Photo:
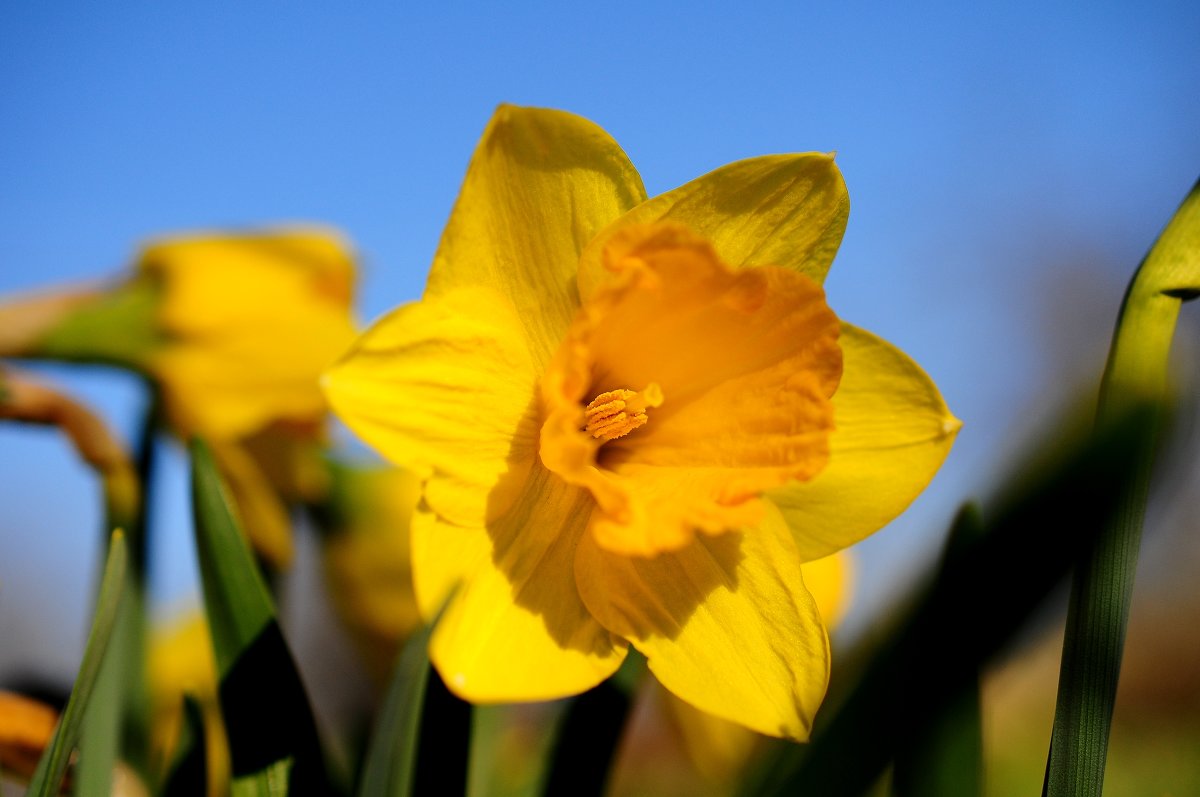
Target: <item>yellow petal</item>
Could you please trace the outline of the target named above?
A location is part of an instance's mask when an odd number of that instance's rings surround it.
[[[326,374],[324,385],[332,407],[347,424],[385,456],[425,480],[424,499],[435,512],[457,525],[478,527],[505,511],[518,492],[536,455],[537,428],[534,387],[536,376],[515,311],[503,296],[484,288],[463,288],[396,309],[362,336],[350,352]]]
[[[291,528],[287,507],[260,467],[245,449],[236,443],[218,439],[212,441],[213,455],[230,491],[234,507],[246,536],[256,553],[279,571],[291,564],[294,553]]]
[[[579,291],[586,300],[605,278],[602,252],[610,236],[627,226],[664,220],[682,223],[711,241],[722,260],[735,266],[777,265],[799,271],[819,283],[823,282],[844,233],[849,210],[848,191],[831,154],[807,153],[757,157],[729,164],[637,206],[599,234],[586,249],[579,268]]]
[[[346,241],[334,231],[315,228],[298,228],[240,234],[216,233],[166,238],[146,246],[139,257],[138,272],[161,280],[165,287],[159,315],[168,331],[182,334],[221,331],[245,322],[260,323],[265,314],[286,313],[295,308],[282,301],[263,304],[277,290],[285,293],[277,299],[299,299],[302,303],[323,302],[346,309],[351,304],[354,284],[354,258]]]
[[[27,779],[34,774],[39,760],[52,737],[58,721],[58,712],[48,705],[15,693],[0,690],[0,766],[6,774],[18,776]]]
[[[807,739],[815,713],[825,693],[829,671],[829,651],[826,633],[812,598],[803,585],[799,556],[790,534],[778,513],[771,509],[760,526],[715,537],[697,536],[689,547],[652,558],[629,557],[607,552],[587,534],[580,543],[575,569],[580,592],[588,608],[605,627],[628,640],[647,656],[649,667],[665,687],[697,708],[766,734],[801,740]]]
[[[801,274],[775,267],[733,270],[718,260],[708,243],[679,225],[660,224],[626,228],[609,242],[607,267],[617,278],[586,303],[541,385],[548,416],[542,432],[541,460],[565,479],[592,489],[602,509],[593,530],[607,549],[641,556],[685,546],[696,529],[716,533],[756,522],[762,516],[754,503],[762,491],[794,479],[811,478],[825,464],[832,421],[831,401],[841,370],[837,319],[825,304],[821,287]],[[580,420],[580,403],[622,388],[651,394],[644,424],[600,446]]]
[[[236,236],[202,236],[174,239],[146,247],[138,267],[142,276],[161,282],[159,323],[171,342],[156,354],[149,366],[162,387],[171,423],[188,433],[199,433],[209,438],[244,436],[277,419],[308,422],[321,418],[326,409],[317,382],[320,373],[350,344],[355,334],[350,308],[354,263],[344,244],[333,235],[309,230]]]
[[[423,505],[419,504],[413,514],[410,527],[412,572],[413,585],[419,613],[427,620],[433,620],[446,599],[455,588],[467,582],[492,554],[492,541],[484,528],[466,527],[450,524]]]
[[[153,712],[151,734],[152,755],[163,762],[176,750],[184,719],[183,696],[187,695],[198,701],[202,717],[207,754],[208,795],[229,794],[230,763],[227,738],[218,700],[216,667],[209,628],[204,616],[198,612],[189,612],[167,625],[154,627],[150,636],[147,658],[147,677],[150,686]]]
[[[582,692],[611,675],[625,658],[626,643],[613,637],[586,610],[575,587],[572,563],[594,502],[586,491],[568,486],[539,466],[534,469],[524,494],[508,514],[474,533],[489,541],[491,549],[455,595],[436,628],[430,644],[431,658],[450,690],[474,702],[511,702],[553,699]],[[441,545],[432,537],[470,531],[429,524],[426,519],[414,522],[414,568],[419,592],[428,592],[421,583],[427,570],[445,573],[458,567],[457,563],[436,560],[463,556],[458,544]]]
[[[852,599],[854,566],[852,555],[847,551],[842,551],[836,554],[803,563],[802,570],[805,586],[813,597],[822,618],[827,628],[834,629],[844,617]]]
[[[760,737],[742,726],[706,713],[664,691],[662,704],[678,730],[690,759],[700,772],[710,778],[722,780],[735,776],[750,758]],[[805,586],[812,596],[827,627],[833,629],[844,615],[852,593],[853,558],[847,550],[838,554],[803,564],[801,568]]]
[[[639,175],[615,141],[594,123],[563,111],[500,106],[492,118],[474,154],[463,185],[435,257],[426,290],[428,298],[465,286],[489,287],[510,299],[516,308],[539,365],[553,352],[579,304],[574,274],[584,246],[599,230],[646,197]]]
[[[185,692],[207,700],[217,698],[217,678],[215,660],[208,626],[205,617],[197,611],[188,613],[167,625],[154,628],[148,655],[148,680],[155,700],[161,704],[177,702]]]
[[[960,424],[950,413],[934,383],[907,355],[866,331],[844,324],[840,340],[844,358],[843,378],[834,399],[836,432],[830,437],[830,462],[812,482],[792,484],[769,491],[766,495],[776,504],[795,533],[802,558],[809,562],[840,550],[878,530],[903,511],[928,484],[949,451]]]

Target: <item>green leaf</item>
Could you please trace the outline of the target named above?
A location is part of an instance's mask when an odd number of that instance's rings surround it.
[[[466,797],[500,797],[509,793],[497,773],[498,767],[507,764],[511,766],[512,762],[504,758],[502,740],[510,706],[502,704],[475,706],[472,712]]]
[[[1127,463],[1140,444],[1141,430],[1160,408],[1144,404],[1128,408],[1052,458],[1032,457],[1019,468],[1016,482],[1003,493],[1008,497],[988,517],[980,538],[946,560],[936,579],[907,604],[913,606],[872,652],[857,679],[835,669],[835,681],[808,746],[789,745],[742,793],[762,795],[809,794],[825,797],[861,794],[878,780],[907,737],[925,733],[933,719],[942,713],[982,664],[997,653],[1067,572],[1080,553],[1094,545],[1098,530],[1113,514],[1132,485]]]
[[[1101,794],[1106,757],[1152,466],[1165,418],[1155,416],[1144,425],[1140,445],[1129,457],[1135,487],[1101,534],[1099,545],[1079,562],[1073,577],[1060,672],[1060,681],[1043,793],[1051,797]],[[1136,272],[1124,298],[1101,387],[1097,416],[1101,421],[1144,398],[1164,399],[1168,392],[1168,358],[1181,303],[1200,294],[1200,186],[1197,182]]]
[[[106,794],[111,788],[114,766],[118,759],[125,760],[147,784],[153,781],[150,771],[150,705],[144,655],[145,618],[147,509],[154,485],[154,442],[158,423],[159,401],[151,390],[151,400],[142,420],[138,456],[138,502],[131,515],[128,507],[109,503],[107,526],[124,530],[129,562],[125,574],[126,586],[117,621],[84,727],[73,784],[75,793],[81,795]]]
[[[467,797],[534,797],[545,793],[544,783],[548,774],[550,752],[557,739],[568,701],[556,701],[535,706],[503,704],[473,706],[467,790]],[[514,737],[520,740],[519,744],[513,744]]]
[[[428,644],[433,623],[416,632],[406,643],[393,671],[387,695],[374,727],[367,753],[358,793],[362,797],[406,797],[412,793],[423,703],[429,676]]]
[[[962,685],[947,701],[943,710],[932,716],[925,731],[908,734],[901,744],[892,769],[892,794],[896,797],[976,797],[983,792],[983,742],[979,668],[972,662],[970,669],[960,674]],[[955,565],[955,560],[982,536],[983,528],[979,508],[969,503],[960,512],[953,525],[943,558],[942,577]]]
[[[80,740],[87,711],[97,683],[118,616],[125,585],[125,574],[128,556],[124,535],[119,529],[112,534],[95,613],[78,675],[57,729],[31,780],[27,793],[31,797],[49,797],[57,794],[72,752]]]
[[[302,682],[276,619],[273,603],[249,548],[234,517],[210,451],[201,441],[190,445],[193,466],[192,485],[197,548],[204,598],[219,676],[219,698],[229,740],[234,795],[266,795],[320,793],[327,790],[327,780],[313,715]]]
[[[131,651],[130,638],[132,615],[129,609],[131,602],[127,593],[118,612],[118,618],[112,635],[108,652],[104,659],[84,722],[81,738],[79,758],[73,781],[73,792],[78,795],[99,795],[108,793],[112,787],[113,770],[119,755],[120,733],[127,680],[126,668]]]

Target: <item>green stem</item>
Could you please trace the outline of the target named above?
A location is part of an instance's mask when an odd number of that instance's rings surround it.
[[[154,783],[155,772],[151,758],[151,699],[147,674],[148,630],[146,607],[149,583],[149,570],[153,547],[150,514],[155,493],[158,462],[157,436],[162,424],[162,403],[156,386],[151,380],[146,380],[147,405],[142,417],[136,454],[140,501],[135,518],[130,525],[130,593],[129,608],[127,689],[125,695],[125,708],[122,736],[126,759],[149,783]]]
[[[1073,578],[1060,673],[1059,689],[1043,793],[1047,797],[1101,795],[1110,731],[1154,453],[1165,419],[1160,412],[1151,418],[1132,462],[1133,488],[1102,532],[1096,548],[1077,565]],[[1192,189],[1135,274],[1123,302],[1101,388],[1097,417],[1102,422],[1138,400],[1168,397],[1168,356],[1182,301],[1200,295],[1200,181]]]
[[[118,285],[104,287],[68,288],[36,295],[14,297],[0,301],[0,355],[7,358],[44,359],[113,365],[143,372],[150,364],[155,351],[163,345],[164,339],[156,318],[160,301],[158,286],[147,280],[130,280]]]

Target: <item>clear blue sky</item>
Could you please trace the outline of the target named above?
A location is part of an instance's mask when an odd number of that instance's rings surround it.
[[[850,227],[827,287],[835,311],[904,347],[934,376],[965,428],[933,490],[868,548],[862,582],[868,602],[918,559],[960,499],[981,490],[1047,399],[1099,361],[1124,281],[1200,170],[1200,4],[1128,4],[864,4],[624,4],[143,3],[3,4],[0,23],[0,294],[119,272],[145,237],[177,230],[309,220],[341,226],[360,249],[365,267],[360,307],[365,320],[417,295],[472,148],[496,103],[562,107],[591,118],[617,137],[655,194],[737,158],[775,152],[836,149],[852,197]],[[96,487],[63,444],[42,430],[3,428],[0,434],[0,676],[21,664],[69,677],[81,647],[99,537]],[[131,382],[100,373],[43,369],[101,408],[123,434],[130,435],[138,396]],[[184,526],[165,545],[155,584],[160,598],[175,601],[190,587]],[[163,509],[183,511],[182,470],[173,464]]]

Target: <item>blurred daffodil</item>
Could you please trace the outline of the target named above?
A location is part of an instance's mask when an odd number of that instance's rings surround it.
[[[410,472],[393,468],[359,468],[335,464],[331,469],[334,484],[319,516],[323,530],[323,567],[332,606],[351,636],[377,686],[385,685],[401,643],[422,623],[413,590],[410,557],[410,521],[420,495],[420,485]]]
[[[275,424],[306,425],[318,423],[327,409],[315,377],[344,350],[355,334],[351,313],[354,279],[354,263],[344,243],[332,233],[296,230],[242,235],[219,235],[171,238],[145,247],[136,270],[158,288],[157,327],[170,344],[155,348],[148,366],[161,384],[168,411],[176,425],[216,439],[245,439]]]
[[[928,377],[902,353],[866,332],[838,322],[819,287],[840,241],[849,208],[844,185],[831,157],[819,154],[770,156],[734,163],[651,200],[616,142],[589,121],[563,112],[501,107],[483,135],[434,261],[423,300],[397,309],[367,333],[326,378],[333,408],[371,444],[422,479],[422,497],[412,524],[412,569],[421,613],[431,618],[453,585],[461,583],[431,639],[431,656],[450,689],[475,702],[537,701],[581,692],[614,673],[633,643],[664,687],[698,708],[771,735],[805,739],[827,684],[828,635],[800,567],[866,537],[904,509],[932,477],[950,447],[957,425]]]
[[[356,334],[351,308],[355,265],[347,246],[336,233],[315,229],[282,229],[239,234],[217,233],[164,238],[143,248],[132,276],[111,287],[63,291],[9,302],[0,307],[0,354],[112,363],[148,374],[160,390],[169,426],[183,437],[202,436],[208,441],[228,482],[248,535],[259,554],[277,567],[288,564],[293,552],[286,502],[314,500],[326,484],[320,457],[327,407],[318,385],[319,373],[344,351]]]
[[[325,485],[319,452],[327,408],[317,382],[320,372],[344,350],[356,334],[351,313],[354,278],[353,260],[342,240],[333,234],[307,229],[235,236],[219,235],[167,239],[147,247],[139,260],[138,273],[158,290],[157,327],[168,343],[155,348],[147,364],[161,388],[169,423],[183,434],[206,437],[228,482],[247,532],[258,553],[277,566],[287,565],[293,555],[290,528],[284,501],[313,501]]]
[[[202,614],[193,611],[170,623],[157,627],[151,636],[147,672],[151,693],[153,716],[153,757],[160,762],[167,762],[176,750],[184,722],[184,697],[189,697],[198,703],[204,725],[208,794],[216,796],[227,792],[231,767],[223,722],[219,707],[215,659],[207,622]]]

